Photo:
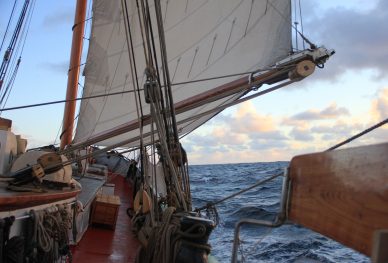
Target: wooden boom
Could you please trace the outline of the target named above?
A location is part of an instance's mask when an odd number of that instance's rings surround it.
[[[368,256],[372,255],[374,233],[379,230],[388,229],[388,143],[366,146],[327,152],[297,156],[292,159],[290,166],[291,191],[290,195],[289,216],[290,220],[338,241]]]

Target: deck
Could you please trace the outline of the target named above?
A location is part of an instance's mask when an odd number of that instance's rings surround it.
[[[119,196],[121,200],[121,204],[119,211],[116,227],[114,231],[108,228],[90,226],[83,238],[78,245],[72,248],[74,263],[90,262],[97,263],[126,263],[135,262],[136,254],[140,245],[139,243],[132,233],[131,228],[132,226],[130,218],[126,215],[126,210],[130,205],[130,201],[132,197],[132,190],[128,182],[121,176],[117,176],[110,182],[115,184],[115,195]]]

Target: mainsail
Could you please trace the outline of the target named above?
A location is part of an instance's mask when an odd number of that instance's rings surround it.
[[[291,53],[291,9],[290,1],[278,0],[259,1],[247,0],[199,0],[195,1],[167,0],[162,2],[163,19],[165,36],[173,98],[175,105],[188,102],[191,98],[237,79],[236,77],[214,79],[204,82],[195,82],[198,80],[257,70],[271,66]],[[134,90],[142,89],[146,79],[144,72],[147,66],[145,57],[142,34],[143,25],[139,23],[138,7],[135,0],[116,1],[106,0],[95,0],[93,4],[93,21],[86,66],[84,71],[85,79],[83,97],[121,92],[122,94],[90,99],[82,100],[74,142],[79,143],[109,130],[131,126],[126,133],[95,143],[101,146],[120,144],[125,141],[125,145],[134,147],[139,145],[140,128],[140,119],[143,119],[143,138],[145,143],[149,143],[151,126],[145,117],[150,115],[150,107],[145,101],[143,91],[139,92],[140,101],[136,101],[138,95]],[[226,103],[236,100],[246,93],[246,90],[238,90],[198,106],[178,111],[176,117],[179,135],[186,135],[214,116],[217,112],[196,118],[192,118]],[[155,29],[153,41],[160,43]],[[151,18],[155,12],[154,6],[150,6]],[[157,22],[151,19],[152,27],[157,28]],[[128,13],[122,11],[125,3]],[[125,21],[129,22],[129,28],[126,29]],[[156,53],[160,54],[158,43]],[[130,55],[133,50],[134,60]],[[133,74],[135,67],[137,75]]]

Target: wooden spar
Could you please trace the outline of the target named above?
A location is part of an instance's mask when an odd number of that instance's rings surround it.
[[[190,98],[186,99],[174,104],[176,114],[180,114],[205,104],[240,92],[247,91],[250,84],[247,76],[225,84],[224,84]],[[72,149],[80,147],[84,145],[91,145],[96,143],[134,130],[140,127],[137,119],[129,122],[125,123],[103,132],[95,135],[88,139],[87,141],[73,144]],[[286,73],[282,70],[274,69],[257,76],[252,76],[251,85],[260,85],[272,80],[274,78],[278,79],[280,75]],[[146,125],[150,124],[151,118],[150,114],[143,117],[143,124]]]
[[[298,156],[293,158],[291,162],[289,175],[291,180],[291,189],[289,211],[289,219],[298,224],[302,225],[342,243],[366,255],[371,256],[373,248],[373,236],[376,231],[388,229],[388,143],[373,145],[328,152]]]
[[[274,78],[276,78],[288,71],[284,71],[275,69],[269,71],[262,74],[257,77],[253,77],[250,85],[247,77],[240,78],[236,80],[217,87],[213,89],[194,96],[182,101],[175,104],[176,113],[182,113],[198,107],[202,106],[206,104],[226,97],[234,94],[248,90],[249,85],[254,86],[259,84],[261,85]]]
[[[74,24],[73,29],[73,35],[71,52],[69,69],[68,74],[68,78],[66,98],[66,103],[65,105],[60,147],[63,149],[67,145],[71,143],[74,124],[74,119],[75,115],[77,92],[78,88],[79,72],[79,66],[81,61],[82,49],[84,30],[84,25],[86,14],[87,0],[77,0],[75,16]]]

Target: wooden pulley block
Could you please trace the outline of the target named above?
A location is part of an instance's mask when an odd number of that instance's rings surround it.
[[[315,65],[312,61],[308,60],[303,60],[297,64],[294,70],[290,71],[289,75],[290,79],[300,78],[304,78],[312,74],[315,70]]]
[[[47,174],[48,173],[52,173],[57,171],[63,168],[62,161],[62,159],[60,155],[56,153],[52,152],[43,155],[37,159],[38,164],[40,164]]]
[[[45,173],[42,166],[40,164],[36,164],[32,166],[32,175],[38,179],[40,181],[42,181],[43,176],[44,178]]]
[[[143,213],[144,214],[148,213],[150,211],[152,204],[151,199],[147,192],[145,190],[141,189],[137,192],[137,193],[135,197],[134,204],[134,211]]]

